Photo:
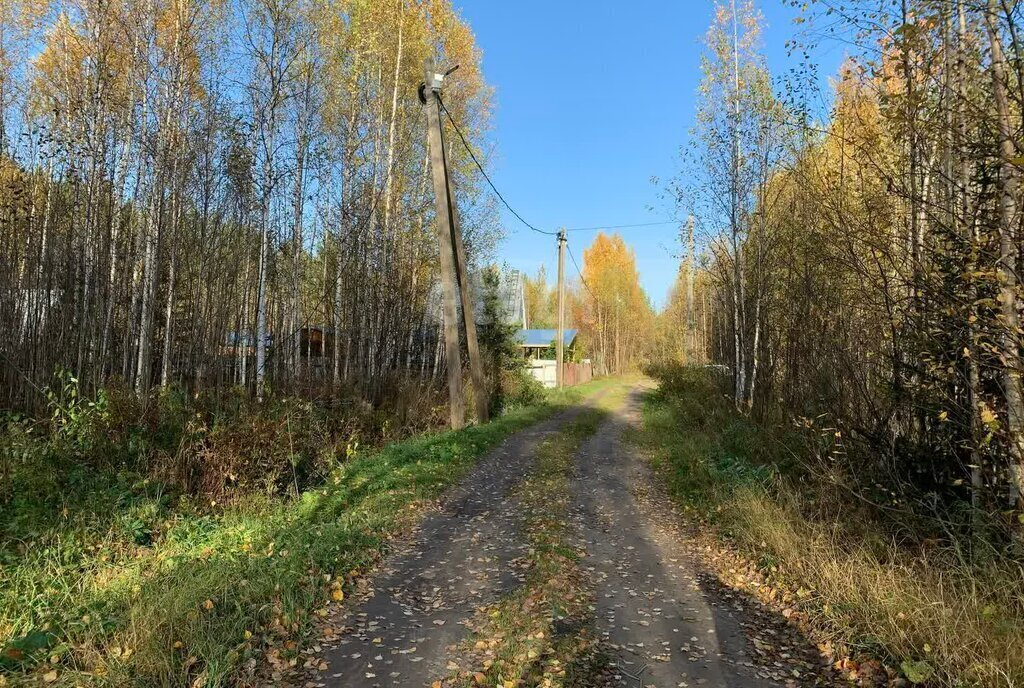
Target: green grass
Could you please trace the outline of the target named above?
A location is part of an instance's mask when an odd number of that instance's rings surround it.
[[[660,371],[661,388],[645,399],[643,428],[636,437],[678,503],[719,537],[727,537],[766,578],[768,591],[804,591],[802,607],[810,629],[833,648],[848,648],[854,659],[874,657],[901,669],[910,680],[945,686],[1024,686],[1024,566],[1006,557],[966,562],[955,542],[911,549],[886,536],[884,524],[834,486],[802,473],[797,462],[802,444],[786,429],[763,428],[735,412],[721,385],[704,370],[675,367]]]
[[[734,411],[717,380],[705,373],[694,371],[669,385],[663,381],[659,389],[646,395],[643,410],[643,431],[638,437],[673,493],[688,508],[697,510],[706,518],[716,520],[719,509],[739,489],[766,485],[779,471],[778,456],[772,453],[765,431]]]
[[[513,410],[485,425],[423,436],[342,462],[323,485],[291,500],[255,495],[226,506],[193,503],[167,494],[162,487],[128,472],[83,470],[35,481],[40,493],[16,494],[0,514],[0,684],[30,683],[45,677],[58,685],[158,686],[222,686],[247,674],[270,648],[295,654],[299,647],[287,641],[300,638],[339,587],[346,587],[379,557],[391,536],[405,529],[417,515],[416,506],[434,498],[460,479],[482,453],[509,435],[614,382],[604,380],[550,395],[543,404]],[[49,486],[61,490],[61,495],[44,494]]]

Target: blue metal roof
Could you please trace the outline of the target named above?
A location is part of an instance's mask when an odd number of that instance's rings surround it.
[[[521,346],[528,347],[547,347],[553,345],[557,337],[557,329],[527,329],[517,331],[517,338]],[[563,333],[564,345],[569,346],[576,337],[578,330],[574,329],[565,329]]]

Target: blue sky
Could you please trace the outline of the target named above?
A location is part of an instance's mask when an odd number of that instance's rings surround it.
[[[640,223],[671,219],[650,177],[668,178],[678,170],[678,151],[693,123],[703,38],[712,15],[713,0],[455,0],[482,48],[484,77],[496,89],[489,174],[505,197],[529,222],[544,228]],[[622,235],[635,250],[642,283],[656,307],[662,305],[675,276],[678,226],[623,229]],[[542,262],[554,275],[556,240],[530,232],[505,212],[506,237],[496,258],[532,274]],[[779,0],[761,0],[759,4],[767,22],[762,45],[774,75],[791,66],[783,44],[794,35],[794,11]],[[838,66],[842,53],[829,47],[815,56],[827,77]],[[571,233],[570,242],[578,260],[596,232]]]

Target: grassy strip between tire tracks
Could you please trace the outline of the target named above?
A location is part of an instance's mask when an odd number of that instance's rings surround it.
[[[464,648],[463,668],[455,669],[447,681],[435,682],[435,687],[484,685],[508,688],[535,686],[550,688],[587,687],[604,664],[594,628],[591,584],[579,562],[586,554],[573,544],[567,519],[570,496],[569,482],[576,453],[585,440],[595,432],[610,410],[621,406],[629,387],[623,386],[602,397],[594,408],[587,409],[561,432],[544,441],[538,449],[536,466],[515,491],[523,508],[530,547],[525,565],[527,570],[525,584],[494,604],[481,609],[473,625],[474,631]]]

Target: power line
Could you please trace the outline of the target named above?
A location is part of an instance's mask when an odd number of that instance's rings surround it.
[[[535,232],[551,236],[557,236],[558,232],[541,229],[525,220],[507,201],[497,188],[483,167],[465,136],[446,107],[441,96],[437,94],[441,108],[452,125],[475,165],[498,198],[507,209],[525,226]],[[598,226],[569,228],[564,231],[591,231],[603,229],[625,229],[656,226],[673,224],[677,224],[677,221],[669,220],[644,223],[624,224],[616,224],[610,223]]]
[[[526,221],[505,199],[496,187],[482,166],[466,138],[445,105],[441,97],[440,93],[436,93],[441,108],[451,123],[476,166],[483,176],[492,190],[508,210],[524,225],[533,231],[542,234],[552,236],[557,236],[556,232],[543,230]]]
[[[567,232],[580,231],[592,231],[606,229],[610,230],[617,229],[625,229],[656,226],[680,224],[677,221],[671,220],[659,221],[645,223],[627,224],[608,224],[597,226],[570,228],[566,229]]]
[[[566,241],[566,247],[568,251],[569,255],[582,283],[595,302],[598,301],[596,296],[587,283],[572,252],[571,245]]]

